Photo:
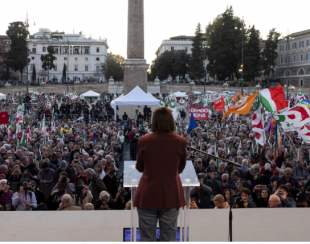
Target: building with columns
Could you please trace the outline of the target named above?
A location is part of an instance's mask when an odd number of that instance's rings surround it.
[[[310,88],[310,29],[304,31],[293,33],[279,41],[278,46],[278,57],[276,61],[276,78],[280,79],[283,86],[288,85],[288,86],[303,87]]]
[[[33,66],[35,66],[36,72],[36,81],[45,82],[47,81],[48,72],[42,69],[41,55],[45,55],[48,54],[47,49],[50,46],[54,47],[56,60],[54,62],[55,68],[49,71],[49,79],[52,80],[62,81],[64,64],[67,66],[69,80],[81,81],[93,78],[98,81],[105,81],[104,77],[101,72],[101,66],[105,61],[107,57],[108,44],[105,38],[97,40],[85,37],[81,34],[66,34],[62,32],[52,32],[46,28],[41,28],[38,33],[31,35],[28,42],[29,54],[30,62],[28,66],[29,75],[28,80],[31,81]]]

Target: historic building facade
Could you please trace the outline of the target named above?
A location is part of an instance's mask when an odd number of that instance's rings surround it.
[[[278,57],[276,61],[276,78],[280,79],[283,86],[287,85],[291,86],[300,87],[310,87],[310,30],[307,30],[299,32],[293,33],[279,41],[278,46]]]
[[[86,80],[93,78],[99,81],[104,81],[104,77],[101,72],[101,66],[105,61],[107,57],[107,52],[108,48],[107,39],[103,39],[97,40],[85,37],[81,34],[67,34],[56,32],[52,33],[49,29],[41,28],[38,33],[31,35],[28,42],[29,54],[30,62],[28,66],[29,75],[28,80],[30,81],[32,76],[33,66],[35,66],[36,74],[36,80],[47,82],[47,76],[48,72],[42,68],[41,55],[45,55],[48,54],[47,49],[50,45],[54,48],[56,60],[54,62],[55,68],[49,71],[49,80],[52,80],[60,82],[63,77],[64,64],[67,66],[69,80]]]

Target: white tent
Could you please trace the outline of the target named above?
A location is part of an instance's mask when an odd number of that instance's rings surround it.
[[[82,94],[81,95],[85,97],[98,97],[96,98],[100,97],[100,94],[97,93],[90,90],[90,91],[87,92]]]
[[[154,109],[158,106],[160,101],[152,96],[151,96],[143,91],[139,86],[136,86],[133,90],[126,95],[127,96],[119,97],[118,99],[114,100],[114,110],[117,111],[115,106],[131,106],[131,109],[125,108],[125,111],[131,119],[135,116],[135,112],[137,109],[140,113],[143,109],[142,105],[143,106],[147,105],[148,106],[154,106],[152,110],[154,111]],[[115,112],[115,120],[116,118],[117,114]],[[119,112],[123,112],[120,109]]]
[[[187,97],[189,96],[184,93],[179,91],[173,94],[176,98]]]
[[[0,94],[0,100],[5,99],[6,99],[6,95],[1,93]]]
[[[117,98],[114,100],[112,100],[110,104],[113,109],[115,106],[115,101],[122,98],[123,96],[124,98],[124,94],[121,95]]]

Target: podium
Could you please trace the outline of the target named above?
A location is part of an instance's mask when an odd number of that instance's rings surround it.
[[[193,165],[192,161],[187,161],[186,166],[184,170],[180,175],[180,177],[182,184],[185,198],[186,206],[181,208],[179,212],[180,228],[180,242],[189,242],[189,226],[190,212],[189,214],[190,206],[190,187],[196,186],[200,185]],[[143,173],[138,172],[135,167],[137,161],[124,161],[124,176],[123,187],[127,187],[131,188],[131,232],[130,230],[131,236],[131,241],[136,242],[138,222],[138,218],[137,209],[133,205],[137,188],[139,184],[140,179]]]

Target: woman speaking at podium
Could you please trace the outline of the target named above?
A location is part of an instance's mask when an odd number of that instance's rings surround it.
[[[176,241],[177,221],[180,207],[184,207],[186,205],[181,182],[179,175],[184,170],[186,163],[186,139],[175,134],[175,123],[172,114],[168,108],[164,107],[160,107],[155,110],[152,121],[152,133],[140,138],[138,143],[136,169],[143,174],[140,180],[133,205],[137,207],[139,218],[139,228],[140,236],[142,241],[157,241],[156,234],[157,222],[159,219],[160,237],[160,241]]]

